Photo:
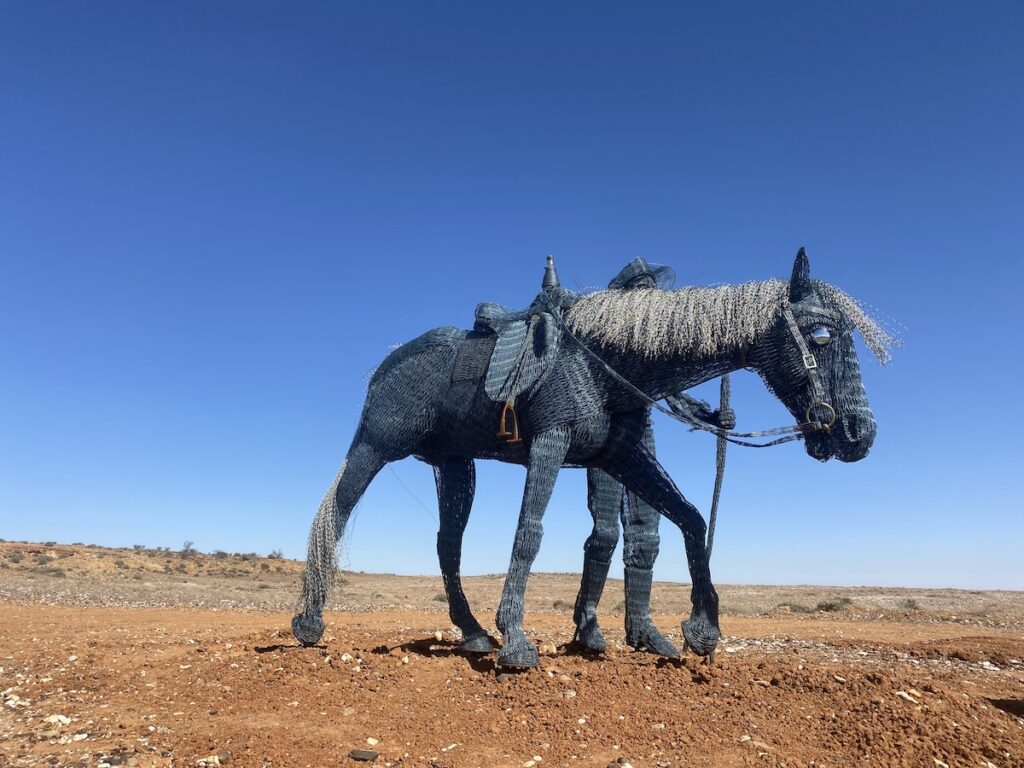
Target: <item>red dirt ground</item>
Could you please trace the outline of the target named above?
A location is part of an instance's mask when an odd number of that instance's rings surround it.
[[[544,645],[540,669],[498,678],[492,657],[463,657],[441,606],[327,615],[329,627],[321,647],[298,648],[288,630],[289,613],[166,607],[80,605],[69,599],[28,599],[9,595],[0,601],[0,766],[188,766],[220,764],[274,768],[366,765],[347,756],[357,747],[377,751],[376,766],[582,766],[605,766],[617,760],[639,768],[699,766],[1024,766],[1024,627],[1018,618],[966,622],[939,614],[785,613],[722,616],[723,640],[716,665],[710,669],[693,657],[672,663],[622,647],[621,617],[610,613],[603,622],[612,647],[603,659],[569,655],[559,646],[571,638],[571,616],[564,611],[528,614],[527,629]],[[657,619],[678,643],[678,616]]]

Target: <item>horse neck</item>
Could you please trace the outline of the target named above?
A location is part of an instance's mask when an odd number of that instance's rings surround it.
[[[740,349],[711,357],[677,356],[661,359],[651,359],[637,352],[617,350],[603,350],[600,356],[613,370],[653,399],[659,400],[669,395],[675,394],[743,367],[745,357]]]

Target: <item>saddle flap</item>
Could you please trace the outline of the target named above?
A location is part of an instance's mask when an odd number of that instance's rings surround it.
[[[495,328],[498,338],[489,362],[485,383],[485,392],[495,402],[511,402],[521,395],[528,395],[542,382],[551,369],[558,355],[560,335],[556,321],[546,313],[535,313],[525,321],[519,320],[501,324]]]

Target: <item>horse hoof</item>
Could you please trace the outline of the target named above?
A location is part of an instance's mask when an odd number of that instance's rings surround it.
[[[680,654],[676,647],[655,628],[651,625],[635,633],[627,633],[627,644],[635,650],[646,652],[666,658],[679,658]]]
[[[487,654],[492,652],[497,646],[496,641],[485,633],[464,638],[460,645],[460,650],[464,652],[478,654]]]
[[[718,628],[703,617],[695,617],[682,622],[682,628],[686,646],[700,656],[708,656],[713,653],[718,643],[720,632]]]
[[[537,646],[529,641],[524,641],[514,645],[505,645],[497,656],[498,666],[514,668],[531,668],[539,666],[539,656]]]
[[[582,625],[578,628],[575,640],[586,652],[602,654],[606,652],[607,648],[607,644],[599,627],[595,622]]]
[[[322,617],[318,616],[311,617],[303,614],[300,614],[293,617],[291,626],[293,634],[300,643],[305,646],[315,645],[323,635],[325,628]]]

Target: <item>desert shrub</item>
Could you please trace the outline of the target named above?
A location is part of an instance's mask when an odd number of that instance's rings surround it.
[[[57,541],[46,541],[48,542],[44,542],[44,546],[49,547],[53,547],[57,545]]]
[[[916,600],[912,598],[904,598],[897,603],[898,607],[904,610],[913,611],[920,610],[920,606]]]
[[[37,565],[44,565],[56,559],[56,558],[50,555],[46,554],[36,554],[35,560]]]
[[[129,565],[122,559],[117,559],[114,563],[115,566],[120,569],[126,569]]]
[[[58,578],[62,578],[66,576],[66,574],[64,570],[60,568],[46,565],[41,565],[32,569],[32,572]]]
[[[228,559],[229,555],[226,551],[220,550],[216,550],[214,553],[214,557],[219,560]]]
[[[559,610],[565,610],[573,608],[573,604],[561,598],[558,598],[553,601],[552,605],[554,609]]]
[[[181,549],[180,554],[182,558],[188,558],[194,556],[195,552],[194,547],[194,542],[186,540],[183,544]]]
[[[815,610],[823,612],[835,612],[840,611],[852,605],[852,600],[848,596],[819,602],[816,607]]]
[[[6,559],[7,559],[14,563],[20,563],[24,558],[24,553],[20,551],[13,551],[6,554]]]
[[[276,549],[266,556],[269,559],[283,559],[283,554],[280,549]]]
[[[258,589],[263,590],[270,589],[272,585],[265,582],[260,582],[256,585]]]
[[[443,592],[439,592],[433,596],[433,601],[444,603],[448,603],[448,599],[447,595]]]
[[[143,580],[143,576],[139,573],[136,573],[131,577],[135,580],[139,581]]]
[[[145,549],[145,545],[141,544],[134,544],[132,548],[136,551],[142,551]]]
[[[183,563],[179,563],[176,568],[177,572],[181,573],[185,573],[187,572],[186,565]]]
[[[793,602],[783,602],[785,603],[780,603],[778,607],[783,607],[787,608],[794,613],[811,613],[815,610],[805,605]]]

